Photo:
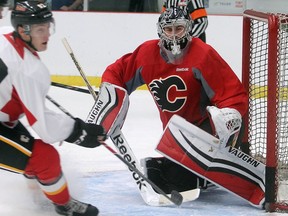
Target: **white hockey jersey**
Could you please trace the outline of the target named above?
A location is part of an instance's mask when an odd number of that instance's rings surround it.
[[[38,52],[32,52],[28,49],[26,44],[19,38],[14,38],[10,32],[9,34],[0,35],[0,122],[5,122],[5,124],[13,127],[22,116],[26,115],[28,122],[32,128],[44,142],[53,143],[65,140],[72,132],[74,125],[74,120],[63,113],[58,113],[48,109],[45,104],[45,98],[48,92],[50,85],[50,74],[47,68],[41,61],[37,53]]]

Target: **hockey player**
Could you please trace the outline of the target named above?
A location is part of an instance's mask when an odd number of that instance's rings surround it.
[[[191,18],[193,21],[193,25],[191,33],[193,37],[197,37],[201,39],[204,42],[206,42],[206,35],[205,31],[206,31],[208,25],[208,21],[206,9],[205,9],[203,0],[164,0],[162,10],[162,12],[166,10],[166,8],[172,7],[176,7],[178,6],[185,10],[187,10],[190,14]]]
[[[0,0],[0,19],[2,19],[6,13],[5,13],[8,7],[7,6],[7,0]]]
[[[97,119],[105,128],[108,135],[112,134],[116,124],[123,125],[128,103],[125,94],[129,95],[138,87],[143,84],[147,86],[158,108],[164,129],[172,116],[177,115],[182,117],[188,121],[213,135],[217,134],[225,147],[233,144],[234,147],[239,148],[241,144],[241,127],[242,117],[248,109],[248,97],[240,81],[230,67],[212,47],[199,39],[191,36],[192,26],[190,15],[179,7],[169,7],[161,15],[157,23],[160,40],[155,39],[143,43],[133,52],[125,55],[107,67],[102,76],[102,82],[98,98],[87,120]],[[147,158],[144,162],[148,177],[164,191],[168,194],[173,190],[182,191],[205,186],[205,181],[181,166],[165,158]],[[226,123],[223,119],[228,118],[235,120],[237,126],[234,131],[221,131],[221,135],[216,133],[220,127],[226,127]],[[111,115],[117,118],[112,125]],[[230,142],[230,137],[233,137],[234,143]],[[106,109],[110,106],[109,115]],[[110,101],[115,101],[114,105]]]
[[[50,86],[50,75],[46,67],[41,61],[37,53],[46,50],[49,38],[53,31],[54,25],[53,15],[42,2],[34,1],[23,1],[17,3],[11,13],[11,22],[15,30],[9,34],[0,35],[0,68],[1,72],[0,83],[0,168],[17,173],[22,174],[28,178],[36,179],[40,187],[46,196],[55,206],[56,212],[61,215],[78,216],[94,216],[98,215],[98,209],[92,205],[84,203],[72,198],[69,193],[68,186],[61,168],[59,155],[57,151],[51,144],[60,141],[64,141],[88,148],[93,148],[100,145],[106,138],[103,126],[88,124],[78,118],[73,119],[64,114],[55,112],[48,109],[45,105],[45,98]],[[40,138],[34,138],[19,120],[24,115],[25,115],[31,128],[35,131]]]

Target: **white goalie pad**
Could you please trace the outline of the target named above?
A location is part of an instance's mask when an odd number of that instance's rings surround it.
[[[237,196],[246,200],[252,205],[256,207],[262,208],[265,198],[265,165],[256,159],[235,148],[231,147],[224,148],[220,147],[220,140],[185,120],[181,116],[174,115],[170,120],[156,148],[156,150],[164,156],[186,168],[192,172]]]
[[[242,117],[240,113],[235,109],[231,108],[224,108],[220,109],[214,106],[209,106],[208,105],[207,110],[209,112],[217,134],[216,134],[219,138],[221,147],[225,147],[230,146],[234,147],[238,138],[239,133],[241,128],[242,121]]]
[[[118,86],[105,82],[101,84],[98,96],[96,101],[89,113],[86,122],[95,124],[99,124],[103,126],[107,132],[107,136],[110,136],[117,126],[121,128],[125,120],[126,116],[129,106],[129,98],[126,90]]]

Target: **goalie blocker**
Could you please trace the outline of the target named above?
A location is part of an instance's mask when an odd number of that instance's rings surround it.
[[[166,128],[165,129],[162,137],[156,148],[156,150],[166,157],[184,167],[203,178],[213,183],[246,200],[254,206],[263,208],[265,193],[265,165],[250,156],[235,148],[230,146],[226,147],[221,146],[219,139],[188,122],[181,117],[174,115],[170,120]]]
[[[106,82],[103,82],[100,87],[99,93],[94,105],[90,111],[86,122],[94,124],[98,124],[103,126],[107,132],[107,136],[110,136],[113,132],[118,126],[121,128],[124,122],[129,106],[129,98],[126,90],[125,89]]]

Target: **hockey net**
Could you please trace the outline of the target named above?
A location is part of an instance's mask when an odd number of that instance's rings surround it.
[[[245,10],[243,17],[243,50],[242,81],[246,89],[249,93],[249,109],[247,114],[244,118],[245,128],[244,142],[249,145],[250,154],[254,157],[266,164],[265,195],[265,210],[271,212],[275,211],[282,212],[288,212],[288,14],[264,13],[251,10]]]

